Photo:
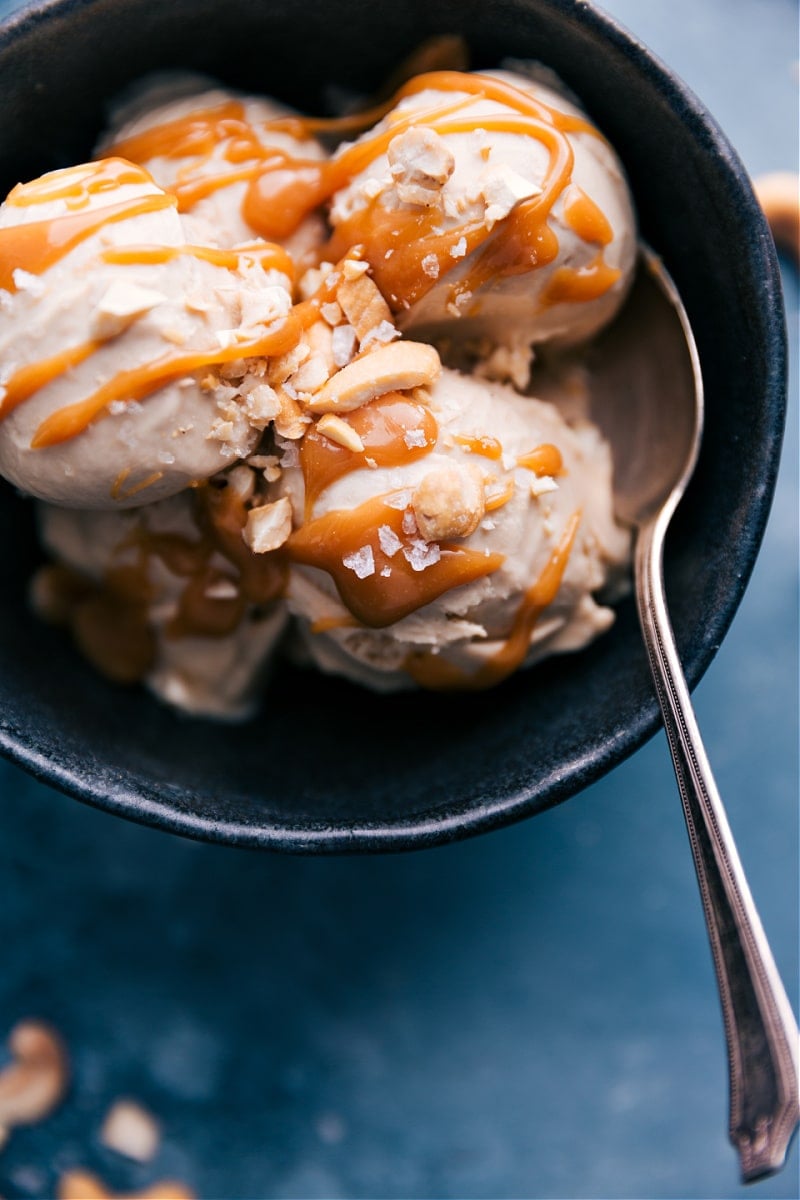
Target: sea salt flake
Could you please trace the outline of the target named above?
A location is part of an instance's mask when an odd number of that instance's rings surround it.
[[[422,268],[425,274],[434,279],[438,278],[440,269],[437,257],[433,254],[428,254],[422,258],[421,263]]]
[[[404,435],[404,442],[409,449],[426,447],[427,442],[426,435],[423,429],[413,429],[407,431]]]
[[[388,507],[398,510],[402,510],[407,508],[410,502],[412,494],[410,490],[406,489],[394,495],[384,499],[384,504]]]
[[[158,462],[167,465],[173,465],[176,460],[174,454],[166,450],[163,450],[158,453],[157,458]]]
[[[450,250],[450,255],[455,259],[461,258],[465,256],[467,251],[467,244],[466,239],[463,235],[459,240]]]
[[[378,535],[380,547],[383,553],[390,558],[394,556],[402,547],[402,543],[389,525],[381,525],[378,530]]]
[[[430,543],[418,538],[414,538],[409,546],[403,549],[404,556],[415,572],[421,572],[440,561],[441,551],[438,543]]]
[[[392,569],[387,565],[382,568],[380,573],[381,577],[385,577],[386,578],[390,577],[392,573]]]
[[[407,508],[403,515],[402,522],[402,529],[405,534],[410,535],[416,534],[418,530],[415,514],[411,508]]]
[[[345,566],[356,574],[357,578],[362,579],[369,577],[375,573],[375,565],[373,551],[370,545],[362,546],[358,551],[344,557],[342,561]]]

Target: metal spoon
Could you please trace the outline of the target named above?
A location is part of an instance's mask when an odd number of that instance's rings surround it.
[[[665,599],[662,562],[664,536],[694,468],[700,444],[703,418],[703,387],[697,351],[688,319],[675,287],[655,255],[643,249],[635,287],[620,317],[599,341],[591,361],[592,417],[612,444],[618,515],[636,529],[635,588],[640,622],[677,777],[702,898],[720,994],[728,1052],[730,1085],[730,1137],[739,1154],[743,1181],[749,1182],[781,1169],[798,1119],[798,1028],[779,977],[742,868],[700,736],[674,641]]]

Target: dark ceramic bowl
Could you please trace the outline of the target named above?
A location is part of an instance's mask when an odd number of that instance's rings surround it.
[[[430,35],[456,31],[468,38],[475,68],[490,67],[507,55],[544,60],[573,88],[617,149],[629,173],[645,239],[662,255],[683,296],[697,339],[706,384],[707,426],[698,471],[669,536],[666,559],[667,591],[680,652],[692,687],[708,666],[738,606],[762,538],[776,474],[783,425],[785,352],[779,276],[769,235],[740,162],[708,113],[671,72],[609,19],[579,0],[419,0],[402,4],[362,0],[168,0],[55,0],[28,6],[0,28],[0,188],[89,156],[110,96],[150,69],[197,68],[243,89],[269,92],[307,111],[319,111],[328,83],[373,91],[404,55]],[[422,847],[508,823],[564,800],[616,765],[657,729],[659,718],[631,600],[622,605],[614,630],[583,653],[548,662],[489,693],[447,699],[421,694],[379,699],[342,682],[283,669],[255,721],[233,728],[177,717],[140,690],[117,690],[95,675],[60,634],[40,624],[27,609],[26,585],[39,557],[29,504],[4,488],[0,503],[0,747],[12,760],[71,795],[123,816],[203,839],[299,852],[364,851]]]

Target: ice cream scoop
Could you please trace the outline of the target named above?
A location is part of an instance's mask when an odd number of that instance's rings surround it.
[[[157,186],[145,170],[123,159],[113,158],[54,172],[14,189],[0,210],[0,473],[28,494],[60,504],[84,508],[124,508],[157,500],[212,475],[249,451],[273,412],[259,420],[259,389],[265,356],[281,353],[297,340],[290,317],[292,261],[280,247],[257,241],[231,252],[198,245],[189,238],[173,196]]]
[[[302,439],[295,466],[285,467],[280,487],[291,497],[297,527],[285,547],[292,564],[286,598],[300,629],[303,656],[318,666],[383,691],[417,685],[447,689],[491,686],[517,668],[552,652],[577,649],[610,625],[614,613],[594,598],[597,592],[617,580],[629,558],[629,535],[613,518],[610,452],[594,428],[586,423],[571,428],[552,405],[518,395],[509,388],[445,369],[430,389],[386,394],[337,419],[355,434],[350,446],[338,427],[329,437],[318,424]]]
[[[351,146],[340,149],[330,168],[347,177],[332,198],[333,251],[361,243],[377,282],[405,331],[427,338],[482,338],[489,346],[524,347],[545,341],[576,342],[586,339],[611,318],[622,301],[632,276],[636,250],[636,225],[628,187],[617,155],[583,112],[549,86],[515,74],[497,71],[487,75],[439,72],[415,78],[401,90],[392,111]]]
[[[144,682],[158,697],[190,714],[238,720],[252,713],[274,649],[288,619],[280,597],[284,572],[274,556],[253,556],[241,537],[257,476],[249,467],[237,466],[221,481],[129,512],[78,511],[45,504],[38,506],[41,539],[55,563],[41,569],[34,582],[33,603],[46,620],[69,627],[83,653],[104,675],[120,683]]]
[[[298,225],[281,226],[280,219],[258,187],[266,171],[273,180],[285,169],[302,173],[303,164],[316,164],[327,156],[317,139],[275,125],[291,115],[291,110],[273,100],[227,91],[202,76],[176,72],[146,78],[112,115],[112,124],[97,146],[98,155],[118,154],[146,167],[158,184],[173,193],[197,240],[228,248],[258,237],[280,241],[299,263],[326,238],[325,222],[319,214],[311,213]]]

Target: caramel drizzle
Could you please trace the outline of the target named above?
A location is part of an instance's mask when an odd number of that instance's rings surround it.
[[[428,454],[435,444],[438,436],[438,425],[430,409],[418,400],[401,393],[389,392],[349,414],[347,422],[360,437],[364,447],[363,451],[352,451],[320,434],[315,424],[307,431],[300,445],[300,462],[305,484],[305,516],[310,518],[315,502],[323,491],[338,479],[353,471],[367,467],[369,458],[377,467],[398,467],[411,463]]]
[[[536,582],[528,589],[517,612],[509,635],[499,650],[474,670],[467,672],[448,661],[441,655],[435,655],[428,651],[413,652],[407,656],[403,667],[420,686],[432,690],[482,690],[496,685],[518,669],[526,657],[536,623],[557,596],[581,520],[581,511],[577,510],[569,519],[560,539]]]
[[[465,448],[471,453],[496,461],[501,458],[503,451],[502,445],[499,440],[489,435],[456,435],[454,439],[455,443]]]
[[[33,222],[22,225],[0,228],[0,287],[12,292],[17,290],[14,275],[15,270],[21,267],[30,274],[41,275],[77,246],[107,225],[132,218],[136,216],[175,207],[174,196],[162,193],[149,195],[107,206],[102,209],[74,213],[50,220]]]
[[[247,357],[279,355],[294,347],[300,339],[302,328],[301,321],[291,312],[276,331],[254,339],[238,341],[232,346],[205,351],[193,351],[168,355],[137,367],[119,373],[86,398],[56,410],[37,427],[31,442],[31,449],[39,449],[69,441],[106,413],[110,404],[116,400],[142,400],[164,386],[201,369],[234,361]],[[17,375],[9,380],[8,391],[14,393]]]
[[[456,94],[457,98],[412,112],[394,112],[386,127],[346,147],[328,161],[307,160],[262,143],[255,128],[246,122],[243,104],[234,101],[170,121],[115,144],[114,151],[141,163],[160,157],[194,160],[182,169],[173,189],[183,212],[216,189],[246,181],[242,217],[261,237],[285,239],[311,214],[385,152],[391,140],[410,126],[427,126],[442,134],[472,132],[477,129],[528,135],[543,143],[550,157],[541,195],[517,205],[490,235],[483,222],[466,223],[446,233],[437,228],[437,214],[399,211],[388,213],[375,202],[338,227],[324,253],[336,261],[355,243],[362,243],[379,287],[396,312],[417,302],[437,281],[419,269],[420,258],[434,255],[440,279],[459,263],[450,253],[463,236],[468,256],[486,241],[486,247],[454,289],[453,300],[475,292],[490,279],[528,271],[554,261],[558,251],[557,238],[546,222],[559,195],[565,194],[565,220],[582,239],[605,246],[614,234],[601,210],[578,189],[569,189],[574,154],[566,134],[581,133],[602,137],[586,119],[562,113],[506,81],[454,71],[434,71],[410,79],[388,102],[354,117],[327,119],[288,117],[261,123],[261,135],[280,130],[302,140],[318,133],[342,134],[370,124],[389,114],[401,100],[429,89]],[[591,300],[612,285],[620,275],[607,267],[580,279],[562,275],[545,302]],[[510,108],[510,113],[482,116],[456,115],[480,97]],[[234,169],[203,175],[202,171],[215,151]]]
[[[517,459],[517,465],[529,470],[538,475],[558,476],[564,472],[563,460],[560,450],[554,445],[550,443],[542,443],[526,454],[520,455]]]
[[[240,246],[233,250],[225,250],[197,245],[165,246],[155,244],[127,245],[108,248],[101,253],[100,257],[103,262],[116,265],[159,265],[183,257],[191,257],[230,270],[237,270],[247,263],[256,263],[264,269],[280,271],[293,282],[295,277],[295,267],[292,258],[281,246],[269,242]]]
[[[135,549],[135,562],[111,565],[100,584],[63,565],[43,568],[49,600],[48,619],[69,627],[82,652],[99,671],[114,682],[129,684],[143,680],[155,664],[157,653],[156,632],[149,620],[148,608],[155,595],[149,576],[151,560],[158,557],[172,574],[185,581],[177,601],[176,613],[164,628],[164,636],[171,639],[190,637],[222,638],[231,635],[239,626],[249,606],[267,607],[285,591],[286,565],[279,553],[253,555],[241,538],[247,515],[245,504],[233,489],[204,485],[193,493],[197,539],[174,533],[158,533],[138,527],[116,550]],[[215,597],[208,592],[220,584],[225,584],[234,594]],[[218,554],[228,561],[229,570],[211,563]]]
[[[0,420],[6,417],[19,405],[40,389],[61,376],[73,367],[86,360],[104,343],[97,340],[89,340],[17,370],[4,385],[4,393],[0,402]]]
[[[400,620],[450,590],[491,574],[503,564],[504,555],[488,554],[447,543],[440,545],[440,559],[421,570],[415,570],[402,551],[413,552],[416,535],[407,532],[409,509],[399,510],[386,505],[388,495],[371,499],[351,510],[333,510],[305,524],[291,535],[286,547],[287,556],[291,561],[318,568],[330,574],[345,606],[362,624],[372,628],[383,628]],[[343,561],[368,547],[372,554],[374,572],[361,579]],[[401,543],[401,548],[390,557],[381,547],[380,532],[381,527],[389,529]]]

